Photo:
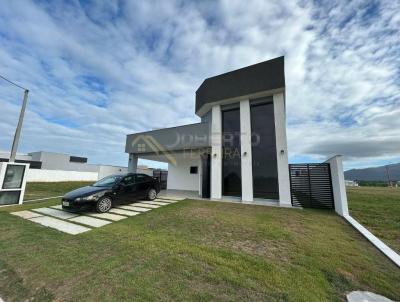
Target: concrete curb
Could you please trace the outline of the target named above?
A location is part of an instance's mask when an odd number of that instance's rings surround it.
[[[367,229],[349,215],[344,215],[343,217],[357,230],[368,240],[378,249],[392,261],[400,268],[400,255],[398,254],[378,238],[374,235]]]
[[[366,291],[354,291],[346,295],[346,297],[348,302],[395,302],[381,295]]]
[[[28,200],[24,200],[23,203],[37,201],[47,200],[50,199],[59,198],[63,197],[63,195],[61,196],[56,196],[43,198]]]

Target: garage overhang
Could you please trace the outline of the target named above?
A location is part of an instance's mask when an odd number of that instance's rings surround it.
[[[159,129],[150,131],[127,135],[125,151],[127,153],[132,153],[136,155],[157,155],[157,156],[171,152],[177,151],[206,148],[210,146],[210,127],[209,123],[198,123],[175,127]]]

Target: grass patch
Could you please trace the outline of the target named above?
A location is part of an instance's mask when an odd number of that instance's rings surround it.
[[[12,300],[17,301],[36,301],[40,302],[53,301],[53,295],[47,291],[44,287],[39,287],[35,289],[28,288],[23,284],[24,282],[22,278],[12,268],[8,266],[6,262],[0,259],[0,280],[2,292],[1,293],[2,297],[12,297]]]
[[[400,254],[400,188],[380,187],[348,187],[347,190],[350,214],[358,221],[367,228],[375,235]]]
[[[2,253],[0,268],[8,278],[0,278],[0,296],[7,301],[20,301],[32,296],[35,300],[78,301],[152,301],[156,300],[173,301],[202,301],[206,300],[235,301],[344,301],[346,293],[353,290],[370,290],[396,300],[400,297],[400,270],[380,253],[349,225],[333,212],[317,210],[302,210],[224,203],[185,200],[78,235],[73,236],[47,228],[8,214],[15,207],[4,207],[0,213],[0,249]],[[53,200],[36,203],[36,207],[60,201]],[[17,208],[29,208],[30,203]]]
[[[61,196],[68,192],[80,187],[86,186],[95,183],[93,182],[87,182],[78,181],[74,182],[27,182],[26,189],[24,199],[26,201],[37,199],[57,196]]]

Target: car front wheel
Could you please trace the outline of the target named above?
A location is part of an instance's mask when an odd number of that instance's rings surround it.
[[[112,206],[112,202],[111,198],[106,196],[99,199],[96,205],[96,211],[100,213],[104,213],[109,211],[110,210]]]
[[[157,197],[157,193],[155,189],[153,188],[151,188],[148,192],[148,197],[147,195],[148,200],[153,200]]]

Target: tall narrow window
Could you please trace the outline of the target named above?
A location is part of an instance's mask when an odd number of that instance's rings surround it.
[[[257,102],[250,107],[251,113],[252,146],[253,189],[253,196],[257,198],[272,199],[279,199],[277,163],[276,145],[274,115],[274,109],[272,100],[266,98],[266,102]]]
[[[223,133],[222,138],[223,163],[222,172],[222,191],[224,196],[241,196],[241,171],[240,138],[240,113],[239,108],[231,109],[230,110],[222,111],[222,129]]]

